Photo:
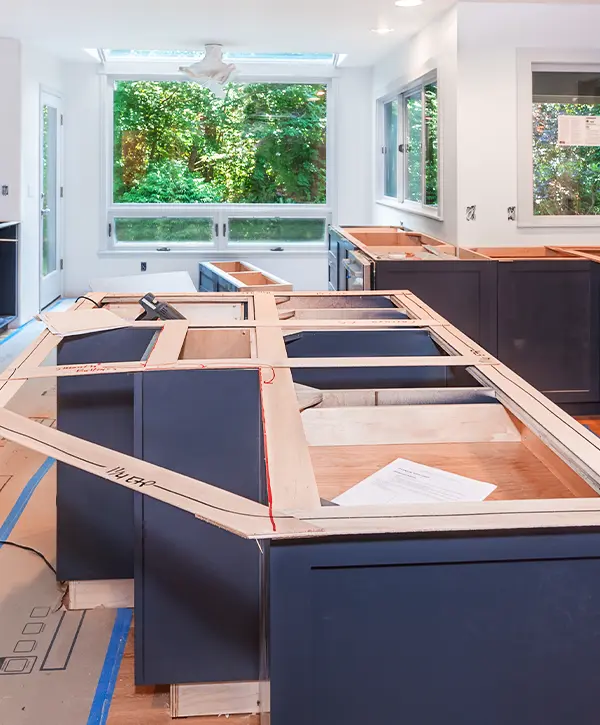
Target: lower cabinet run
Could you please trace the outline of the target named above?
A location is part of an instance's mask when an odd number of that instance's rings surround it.
[[[135,578],[135,678],[138,685],[171,685],[173,716],[212,715],[262,711],[270,725],[353,725],[404,722],[416,725],[596,725],[600,654],[597,635],[600,604],[600,440],[413,295],[399,292],[249,294],[247,329],[236,317],[190,315],[207,323],[168,322],[156,328],[135,322],[123,330],[74,337],[61,343],[58,363],[79,366],[59,376],[58,429],[92,441],[112,451],[121,451],[146,462],[123,458],[118,481],[83,474],[76,465],[99,465],[89,447],[77,449],[91,458],[76,457],[64,437],[53,438],[58,467],[59,575],[70,580]],[[429,467],[433,490],[443,471],[491,485],[485,502],[440,495],[420,502],[346,504],[337,497],[396,461]],[[223,295],[222,300],[186,297],[186,306],[231,305],[239,295]],[[129,374],[84,365],[104,361],[130,362]],[[122,315],[138,302],[119,298]],[[161,369],[152,369],[152,356],[159,352]]]

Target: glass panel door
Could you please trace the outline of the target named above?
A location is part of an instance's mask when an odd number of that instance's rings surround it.
[[[41,101],[41,142],[40,214],[41,218],[40,229],[40,305],[42,309],[61,295],[60,226],[59,222],[60,212],[60,151],[61,127],[60,98],[42,92]]]

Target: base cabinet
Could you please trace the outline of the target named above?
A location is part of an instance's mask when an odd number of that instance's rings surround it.
[[[596,263],[584,260],[522,261],[498,262],[498,357],[506,365],[557,403],[600,403],[600,268]]]
[[[109,485],[103,479],[58,461],[57,468],[57,564],[58,578],[64,581],[81,580],[132,579],[134,572],[134,534],[132,525],[135,493],[119,486]],[[57,427],[61,431],[129,455],[134,454],[134,374],[120,374],[62,377],[57,378]],[[58,365],[73,365],[97,362],[123,362],[142,358],[155,334],[153,329],[123,329],[65,338],[58,347]]]
[[[135,504],[135,599],[136,627],[135,640],[136,684],[143,685],[258,681],[259,670],[260,551],[255,541],[244,539],[197,519],[191,514],[146,496],[137,496]],[[266,491],[259,379],[257,370],[199,370],[147,373],[136,375],[135,456],[155,464],[204,481],[250,499],[266,500]],[[235,415],[224,401],[235,400]]]
[[[497,317],[498,313],[497,280],[497,264],[492,261],[416,261],[375,262],[375,290],[409,290],[438,312],[465,334],[480,344],[491,354],[495,355],[497,346]]]
[[[596,637],[600,607],[600,536],[597,532],[556,535],[521,535],[406,539],[390,538],[368,541],[272,543],[270,557],[269,637],[271,725],[363,725],[367,723],[406,723],[422,725],[570,725],[596,725],[598,721],[597,684],[600,679],[600,645]]]

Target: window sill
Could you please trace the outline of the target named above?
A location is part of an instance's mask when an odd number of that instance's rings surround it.
[[[218,258],[225,258],[240,259],[250,255],[256,256],[261,255],[289,257],[313,257],[326,256],[328,252],[327,247],[323,246],[316,249],[314,247],[284,248],[284,251],[273,251],[269,248],[252,247],[223,250],[218,249],[192,248],[181,249],[173,248],[167,252],[160,252],[155,249],[100,249],[97,256],[106,258],[135,257],[170,258],[174,257],[187,258],[196,258],[202,261],[207,261]]]
[[[384,199],[378,199],[376,204],[404,212],[410,214],[421,216],[440,222],[444,221],[443,217],[438,212],[430,211],[424,208],[399,203],[392,200]]]
[[[525,229],[548,229],[597,230],[600,226],[600,216],[596,217],[592,216],[574,216],[570,217],[541,217],[530,219],[517,220],[517,227]]]

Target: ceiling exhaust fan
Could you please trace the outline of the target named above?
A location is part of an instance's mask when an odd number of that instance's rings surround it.
[[[186,74],[191,81],[199,83],[209,88],[216,95],[221,98],[225,96],[223,86],[231,77],[236,70],[236,65],[225,63],[223,59],[223,46],[219,44],[207,44],[205,47],[205,56],[199,61],[189,66],[180,66],[179,71]]]

